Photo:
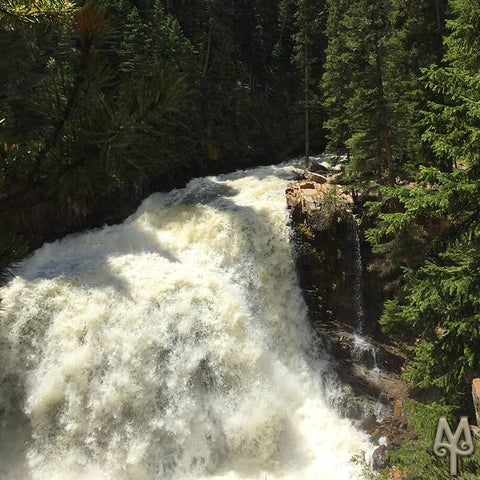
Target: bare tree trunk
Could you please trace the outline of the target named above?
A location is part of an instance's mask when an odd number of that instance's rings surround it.
[[[382,121],[382,126],[384,141],[384,146],[386,155],[388,172],[389,172],[390,184],[393,185],[393,163],[391,147],[389,141],[387,123],[385,119],[385,117]]]
[[[305,90],[305,165],[307,169],[310,167],[309,154],[310,145],[309,144],[309,100],[308,77],[308,64],[306,64],[305,69],[305,79],[306,83]]]
[[[306,4],[307,0],[304,0],[304,21],[305,37],[304,41],[305,65],[305,168],[310,168],[309,151],[310,147],[309,142],[309,84],[308,45],[307,22],[307,9]]]
[[[377,54],[376,64],[378,83],[378,90],[380,106],[381,123],[382,133],[384,141],[384,147],[387,164],[388,173],[389,177],[389,183],[392,187],[394,183],[393,170],[393,158],[392,151],[389,139],[388,127],[387,122],[387,114],[385,101],[385,97],[383,85],[382,71],[381,67],[379,54],[377,49],[376,56]]]
[[[441,14],[440,16],[440,10],[438,2],[438,0],[435,0],[435,5],[436,15],[437,25],[440,30],[442,26]]]
[[[209,31],[208,34],[207,49],[205,57],[205,60],[202,72],[202,81],[206,77],[208,69],[208,65],[210,60],[211,50],[212,29],[212,20],[210,19]]]

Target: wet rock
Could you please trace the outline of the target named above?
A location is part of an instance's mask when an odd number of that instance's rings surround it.
[[[306,181],[303,181],[299,183],[299,188],[302,190],[316,190],[314,183]]]
[[[387,464],[387,457],[386,459],[387,448],[385,445],[381,445],[375,449],[372,455],[372,468],[375,470],[379,470],[385,468]]]
[[[370,442],[374,444],[377,443],[382,434],[379,428],[377,428],[371,433],[370,438]]]
[[[329,169],[323,165],[318,163],[311,163],[310,167],[309,168],[310,171],[316,173],[328,174],[329,173]]]
[[[394,352],[389,350],[387,346],[377,351],[377,363],[379,367],[387,371],[402,373],[402,369],[405,363],[405,358],[402,356]]]
[[[368,270],[367,265],[373,254],[365,240],[352,213],[353,199],[338,185],[334,184],[337,178],[329,177],[324,183],[314,182],[315,177],[310,175],[307,179],[289,185],[286,191],[287,204],[290,209],[295,233],[298,276],[309,310],[312,325],[322,338],[328,338],[329,352],[338,361],[335,368],[343,385],[351,390],[347,400],[339,406],[340,410],[351,419],[361,420],[367,412],[377,411],[380,402],[384,404],[383,409],[392,415],[392,400],[408,397],[408,388],[401,376],[405,363],[405,357],[397,346],[384,343],[386,337],[378,335],[379,329],[377,321],[383,309],[383,281]],[[378,424],[375,417],[369,417],[373,423],[365,430],[370,434],[378,428],[374,441],[382,436],[391,437],[391,432]],[[358,330],[359,317],[357,296],[359,287],[363,298],[363,316],[362,337],[365,341],[359,343]]]
[[[361,430],[368,433],[373,431],[377,425],[377,419],[375,415],[376,414],[370,414],[360,423],[359,428]]]
[[[309,180],[311,180],[313,182],[321,184],[325,184],[327,182],[327,178],[324,176],[317,173],[311,173],[309,176]]]
[[[325,215],[333,212],[324,208],[324,201],[325,197],[332,187],[332,184],[324,177],[318,174],[309,174],[309,180],[304,180],[298,181],[289,185],[286,190],[286,195],[287,205],[292,212],[292,219],[297,222],[305,222],[314,228],[318,215]],[[338,197],[336,202],[337,210],[345,210],[352,201],[351,197],[345,194],[340,187],[336,186]]]
[[[345,415],[349,418],[353,420],[361,420],[363,415],[363,402],[361,398],[352,394],[352,395],[348,400],[342,407],[341,410],[345,412]]]

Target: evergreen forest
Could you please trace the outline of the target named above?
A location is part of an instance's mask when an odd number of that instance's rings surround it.
[[[463,414],[474,418],[471,396],[471,380],[480,376],[480,2],[461,0],[77,0],[1,0],[0,5],[0,282],[10,277],[11,266],[47,239],[123,216],[122,204],[137,203],[149,193],[184,185],[190,178],[259,165],[266,165],[325,151],[349,161],[341,183],[361,200],[373,186],[381,192],[379,200],[361,203],[360,207],[373,223],[366,236],[378,258],[373,267],[385,281],[388,296],[380,322],[384,333],[410,346],[411,360],[405,374],[412,386],[428,393],[429,404],[410,402],[411,418],[417,429],[417,441],[409,441],[392,455],[392,462],[412,479],[451,478],[431,450],[437,419],[443,414],[455,421]],[[458,460],[464,479],[478,478],[480,455]]]

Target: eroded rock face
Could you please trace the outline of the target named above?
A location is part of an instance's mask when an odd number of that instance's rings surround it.
[[[334,183],[338,175],[330,177],[323,183],[314,182],[309,174],[310,179],[297,182],[289,186],[286,191],[287,204],[291,211],[292,221],[298,237],[298,266],[300,274],[300,281],[305,292],[307,301],[311,310],[317,313],[322,322],[335,322],[339,320],[347,326],[347,331],[354,331],[359,320],[360,313],[365,319],[378,318],[383,302],[382,286],[378,279],[365,269],[360,258],[364,255],[365,245],[352,214],[353,201],[351,196]],[[361,288],[363,297],[362,306],[358,304],[358,293],[354,288]],[[376,327],[376,322],[365,322],[366,331]]]
[[[352,394],[344,408],[345,415],[361,421],[368,413],[364,405],[370,405],[370,412],[374,412],[380,401],[386,411],[386,417],[378,424],[375,418],[369,432],[373,443],[378,446],[375,462],[379,467],[384,465],[386,449],[397,448],[405,437],[411,438],[416,434],[409,429],[400,408],[402,399],[408,396],[408,386],[401,376],[406,359],[396,346],[389,343],[378,327],[378,319],[383,309],[383,285],[378,276],[368,271],[367,266],[373,255],[368,244],[364,241],[362,229],[358,227],[352,212],[354,206],[352,197],[339,186],[334,184],[336,176],[315,181],[317,175],[307,174],[307,178],[291,184],[286,191],[287,204],[291,211],[292,223],[296,233],[297,264],[300,282],[309,308],[311,321],[314,328],[328,338],[330,351],[337,360],[337,372],[342,381],[351,388]],[[386,439],[386,445],[378,445],[378,438]],[[392,413],[396,406],[396,416]]]

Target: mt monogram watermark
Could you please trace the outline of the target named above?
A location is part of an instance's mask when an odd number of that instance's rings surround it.
[[[464,456],[470,455],[474,452],[474,448],[470,429],[468,421],[468,417],[464,416],[461,419],[454,434],[452,432],[446,418],[444,417],[440,417],[437,428],[434,446],[434,452],[437,457],[445,457],[449,452],[450,456],[450,475],[457,475],[457,455]],[[464,436],[464,440],[459,443],[462,433]],[[446,436],[447,442],[443,441],[444,436]]]

